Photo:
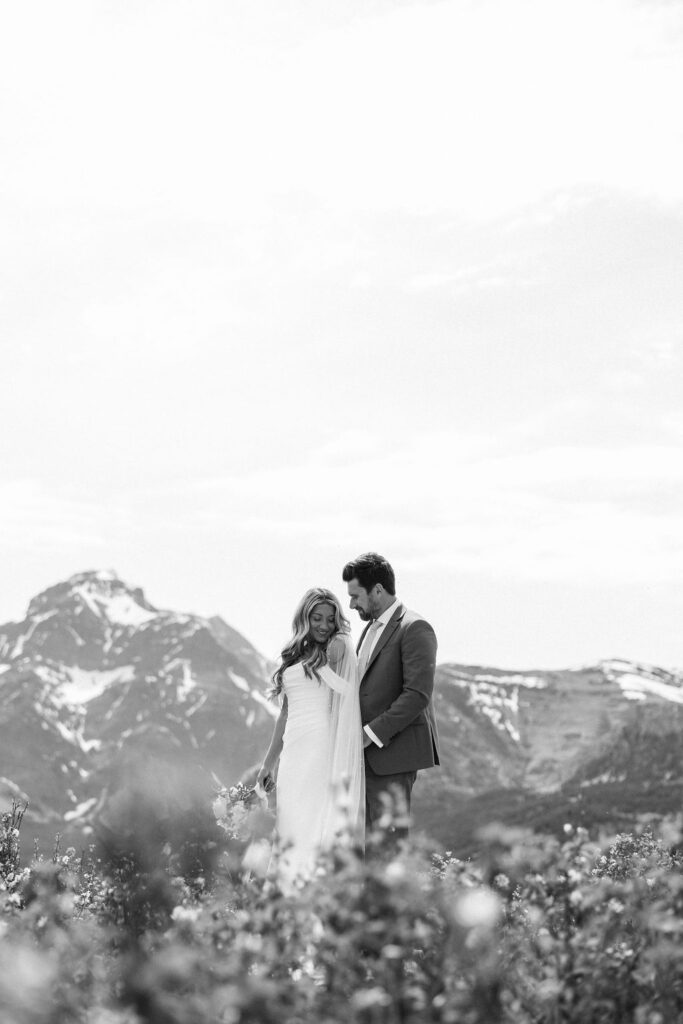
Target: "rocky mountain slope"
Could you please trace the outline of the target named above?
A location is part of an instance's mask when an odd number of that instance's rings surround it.
[[[683,676],[656,667],[615,659],[592,666],[560,671],[513,672],[472,666],[443,665],[438,668],[435,699],[445,771],[425,774],[416,793],[416,813],[424,826],[460,852],[473,848],[476,828],[493,820],[558,832],[566,821],[608,830],[630,827],[639,816],[679,811],[683,794],[683,766],[679,757],[683,738]],[[444,823],[443,804],[449,807],[448,823]]]
[[[56,831],[75,843],[96,815],[117,827],[115,809],[121,792],[150,789],[166,801],[200,799],[211,786],[211,771],[230,783],[260,759],[267,743],[276,709],[264,697],[270,666],[247,641],[223,621],[159,610],[147,601],[141,590],[129,587],[112,572],[86,572],[50,588],[33,599],[22,622],[0,626],[0,804],[7,804],[13,795],[30,799],[24,833],[38,836],[42,844],[52,843]]]
[[[82,844],[93,824],[112,833],[131,828],[131,807],[152,795],[159,805],[206,806],[213,789],[211,772],[230,784],[259,764],[277,711],[264,697],[272,668],[246,640],[224,621],[156,609],[139,589],[128,586],[112,572],[82,572],[34,597],[22,622],[0,626],[0,807],[23,795],[31,801],[23,832],[49,847],[58,831],[67,843]],[[477,828],[493,819],[552,831],[567,821],[626,828],[638,815],[678,810],[683,794],[680,752],[683,735],[683,681],[680,676],[654,667],[613,660],[566,671],[511,672],[475,666],[443,665],[438,668],[435,697],[443,768],[421,774],[415,792],[416,823],[461,854],[474,847]]]

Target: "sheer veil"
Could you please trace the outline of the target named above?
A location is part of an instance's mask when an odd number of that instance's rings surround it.
[[[365,787],[362,730],[359,699],[359,679],[356,655],[351,637],[347,634],[338,634],[343,646],[342,656],[333,671],[328,664],[318,671],[331,690],[331,717],[329,774],[330,794],[324,817],[322,848],[330,848],[338,835],[348,835],[354,842],[363,843],[365,808]]]

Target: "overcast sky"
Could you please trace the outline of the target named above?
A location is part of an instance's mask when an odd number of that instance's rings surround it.
[[[345,596],[340,567],[360,551],[378,549],[395,564],[401,598],[434,622],[441,659],[514,668],[568,666],[616,656],[683,668],[683,1],[596,0],[36,0],[4,7],[0,28],[0,342],[3,376],[0,446],[0,622],[21,619],[32,595],[80,570],[112,568],[159,606],[223,617],[272,658],[287,638],[293,608],[306,587],[323,584]]]

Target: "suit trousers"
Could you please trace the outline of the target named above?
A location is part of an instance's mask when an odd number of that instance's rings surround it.
[[[411,771],[382,775],[376,774],[369,765],[366,757],[365,762],[366,803],[366,832],[372,832],[378,828],[395,839],[405,838],[409,834],[411,797],[412,791],[417,775],[417,771]]]

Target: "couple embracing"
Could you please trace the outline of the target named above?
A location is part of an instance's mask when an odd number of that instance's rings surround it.
[[[267,792],[277,785],[277,834],[281,851],[279,867],[283,879],[310,875],[320,852],[330,849],[343,831],[359,838],[364,831],[386,826],[393,836],[406,835],[412,790],[418,770],[439,764],[437,732],[432,703],[437,644],[433,628],[419,615],[409,610],[396,598],[395,577],[391,566],[382,556],[369,552],[350,562],[342,569],[351,605],[366,625],[356,650],[351,640],[348,621],[335,594],[321,587],[307,591],[295,612],[292,637],[281,653],[281,660],[272,680],[281,708],[271,741],[257,780]]]

